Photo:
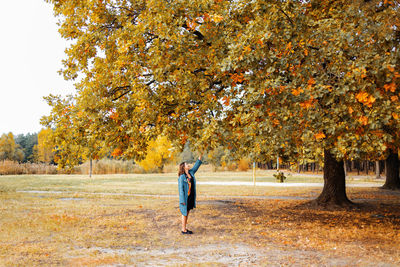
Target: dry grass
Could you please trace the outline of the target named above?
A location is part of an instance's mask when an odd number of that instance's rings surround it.
[[[20,163],[12,161],[6,160],[2,161],[0,161],[0,175],[8,175],[29,174],[56,174],[58,173],[57,168],[56,166],[42,163]]]
[[[140,194],[171,194],[173,195],[177,193],[177,173],[163,173],[161,174],[129,174],[107,175],[94,175],[91,179],[85,175],[26,175],[0,176],[0,191],[35,190],[70,191],[85,192],[110,192]],[[251,195],[262,196],[278,195],[283,196],[298,196],[315,197],[321,192],[319,188],[308,189],[303,187],[292,189],[284,187],[244,186],[221,186],[209,185],[198,183],[198,189],[199,193],[204,195],[235,196],[247,196]],[[207,172],[201,168],[196,176],[198,182],[216,181],[220,182],[229,181],[243,181],[252,182],[252,172]],[[294,175],[288,177],[286,181],[292,183],[322,182],[322,177],[306,176],[298,176]],[[276,182],[275,178],[272,176],[276,171],[257,171],[257,182]],[[357,180],[353,182],[359,183],[364,181]]]
[[[104,159],[99,160],[92,160],[92,174],[118,174],[139,173],[144,173],[144,171],[141,167],[137,165],[131,160],[126,160]],[[89,170],[90,166],[89,162],[85,162],[85,163],[75,167],[73,173],[76,174],[89,174]]]
[[[178,176],[174,173],[166,173],[164,174],[142,174],[108,175],[95,175],[91,179],[87,176],[77,175],[36,175],[0,176],[0,187],[5,191],[28,190],[42,190],[65,191],[90,192],[112,192],[144,194],[177,194],[177,182]],[[219,186],[198,184],[198,190],[201,194],[222,195],[286,195],[293,194],[294,190],[289,190],[285,188],[242,186]],[[252,172],[207,172],[199,171],[196,175],[198,181],[252,181]],[[276,181],[272,176],[273,172],[259,173],[258,181]],[[314,181],[322,178],[299,178],[293,177],[287,179],[293,182]],[[306,192],[302,187],[297,189],[298,194]]]
[[[258,199],[245,198],[246,195],[315,197],[320,193],[320,188],[266,188],[214,186],[199,186],[197,207],[189,216],[189,228],[196,233],[191,236],[180,235],[180,214],[178,209],[176,185],[160,184],[161,181],[175,181],[176,177],[165,174],[153,175],[96,176],[93,180],[80,176],[32,176],[0,177],[0,265],[9,266],[57,266],[146,265],[150,266],[195,264],[199,266],[236,265],[293,265],[308,266],[312,265],[349,266],[400,265],[400,193],[372,188],[349,188],[348,193],[350,198],[363,205],[350,210],[326,210],[315,207],[303,200]],[[137,197],[129,195],[98,195],[83,192],[107,192],[152,193],[171,194],[175,197]],[[70,193],[50,194],[19,193],[15,191],[28,189],[45,190],[78,191]],[[198,179],[213,179],[212,174],[198,173]],[[223,195],[237,195],[237,197],[221,197]],[[230,179],[240,179],[234,176]]]
[[[6,160],[4,161],[0,161],[0,175],[4,175],[39,174],[63,174],[67,173],[80,174],[89,174],[89,162],[86,162],[80,165],[75,167],[71,170],[59,170],[56,165],[41,163],[20,163],[13,161]],[[93,163],[92,174],[117,174],[140,173],[144,173],[143,169],[137,165],[132,161],[117,160],[111,159],[103,159],[99,160],[94,160]]]
[[[236,199],[224,200],[214,197],[199,196],[198,207],[189,216],[189,228],[196,233],[192,236],[184,236],[180,234],[180,217],[176,199],[172,199],[118,196],[102,196],[83,194],[38,195],[34,194],[4,193],[0,194],[0,210],[2,215],[0,219],[0,263],[7,266],[57,265],[80,266],[94,266],[120,264],[133,265],[156,265],[185,263],[190,258],[193,264],[237,265],[240,259],[247,265],[251,264],[280,265],[356,265],[360,266],[371,265],[400,264],[398,249],[400,248],[400,226],[399,195],[373,189],[354,189],[350,196],[357,197],[366,197],[379,201],[371,201],[356,209],[330,211],[316,208],[303,201],[263,200]]]
[[[10,175],[33,174],[64,174],[68,173],[84,175],[88,175],[90,166],[89,161],[75,167],[70,170],[59,170],[56,165],[41,163],[20,163],[13,161],[6,160],[4,161],[0,161],[0,175]],[[92,160],[92,174],[96,175],[103,174],[144,174],[148,173],[143,168],[136,164],[131,160],[101,159],[101,160]],[[202,164],[202,171],[215,172],[216,169],[223,171],[235,171],[246,172],[249,168],[249,160],[243,159],[237,163],[233,162],[226,166],[217,168],[209,164]],[[177,173],[178,165],[174,163],[166,164],[161,172],[165,173]]]

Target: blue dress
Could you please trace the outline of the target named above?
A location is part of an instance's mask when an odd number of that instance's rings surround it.
[[[193,186],[190,186],[189,189],[190,193],[188,197],[187,211],[188,210],[190,210],[194,208],[194,199]],[[193,179],[189,179],[190,182],[192,182],[191,180]]]

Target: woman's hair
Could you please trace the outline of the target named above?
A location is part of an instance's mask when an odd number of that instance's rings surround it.
[[[179,166],[178,177],[183,174],[185,173],[185,162],[182,162],[182,164],[181,162]]]

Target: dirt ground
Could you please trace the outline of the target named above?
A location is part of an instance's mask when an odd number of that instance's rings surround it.
[[[360,205],[350,209],[335,208],[329,209],[316,207],[309,201],[321,191],[317,188],[309,188],[300,194],[290,194],[286,188],[283,195],[274,190],[275,195],[263,196],[212,196],[201,193],[198,197],[197,208],[190,213],[188,228],[193,231],[194,235],[181,235],[180,230],[180,216],[177,199],[171,195],[162,196],[68,192],[49,193],[41,192],[0,192],[0,265],[6,266],[211,266],[400,266],[400,193],[373,188],[348,188],[348,196]]]

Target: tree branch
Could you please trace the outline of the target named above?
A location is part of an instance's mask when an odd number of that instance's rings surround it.
[[[183,28],[192,33],[196,36],[198,40],[204,41],[205,40],[205,36],[200,32],[198,30],[194,30],[188,27],[187,23],[185,21],[182,25]],[[207,42],[207,46],[211,46],[211,43],[209,42]]]
[[[287,17],[292,26],[294,26],[294,22],[293,21],[283,10],[283,9],[280,8],[279,10]]]
[[[130,92],[131,92],[131,86],[125,86],[121,87],[117,87],[113,89],[111,94],[109,95],[111,96],[115,94],[119,91],[124,91],[118,96],[113,98],[112,101],[115,101],[121,98],[126,95]]]

